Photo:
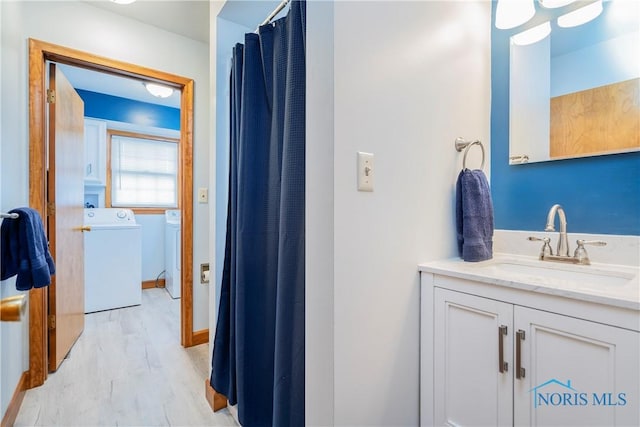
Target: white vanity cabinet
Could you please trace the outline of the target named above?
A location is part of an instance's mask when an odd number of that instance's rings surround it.
[[[85,173],[84,180],[85,184],[103,186],[106,184],[106,131],[107,127],[105,121],[89,118],[85,118],[84,125],[85,167]]]
[[[433,317],[434,321],[434,356],[433,371],[434,425],[446,425],[469,426],[510,425],[512,420],[512,361],[511,352],[506,350],[512,346],[511,333],[512,329],[513,306],[493,300],[436,288],[435,293]],[[499,350],[500,346],[507,368],[505,373],[499,373]],[[422,411],[421,417],[429,418],[430,412]],[[422,425],[433,424],[424,419]],[[500,328],[508,333],[499,334]],[[426,388],[429,384],[421,384],[421,388]]]
[[[521,348],[521,365],[524,370],[524,378],[514,380],[514,421],[516,425],[572,426],[640,426],[640,394],[638,388],[640,372],[639,332],[524,307],[514,306],[514,349]],[[518,361],[514,360],[514,369],[518,369]],[[519,330],[523,339],[517,338]]]
[[[630,328],[638,314],[622,308],[614,308],[593,303],[510,288],[422,271],[421,278],[421,425],[486,426],[490,425],[547,426],[640,426],[640,326]],[[591,321],[591,313],[598,310],[605,312],[592,316],[598,321]],[[611,317],[611,325],[601,321]],[[624,312],[620,317],[615,314],[620,310]]]

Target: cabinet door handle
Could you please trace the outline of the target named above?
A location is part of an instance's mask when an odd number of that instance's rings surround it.
[[[90,162],[87,166],[87,175],[91,175],[92,171],[92,165]]]
[[[501,325],[498,332],[498,343],[499,349],[498,347],[499,359],[499,372],[504,373],[508,371],[508,363],[504,361],[504,338],[507,334],[507,326]]]
[[[521,363],[522,343],[525,339],[525,330],[518,330],[516,333],[516,350],[515,361],[516,365],[515,370],[516,379],[521,379],[525,378],[525,368],[522,367]]]

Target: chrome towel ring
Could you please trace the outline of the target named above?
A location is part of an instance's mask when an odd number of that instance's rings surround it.
[[[474,145],[479,145],[482,151],[482,160],[481,164],[480,169],[484,170],[485,160],[485,150],[483,145],[480,140],[470,141],[465,141],[462,137],[458,137],[455,141],[455,147],[458,152],[461,152],[464,148],[463,163],[463,169],[466,169],[466,159],[470,148]]]

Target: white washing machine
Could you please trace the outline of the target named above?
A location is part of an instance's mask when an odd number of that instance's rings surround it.
[[[136,305],[141,303],[142,290],[141,241],[141,226],[136,223],[134,213],[130,209],[108,208],[84,209],[84,225],[91,227],[91,231],[84,233],[85,313],[100,311]]]
[[[181,215],[180,210],[165,210],[165,287],[172,298],[180,298],[181,294]]]

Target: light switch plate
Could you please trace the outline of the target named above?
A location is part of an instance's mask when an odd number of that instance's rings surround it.
[[[208,189],[206,188],[199,188],[198,191],[198,202],[201,203],[208,203]]]
[[[374,165],[373,161],[374,157],[373,153],[358,152],[358,191],[371,192],[373,191]]]

